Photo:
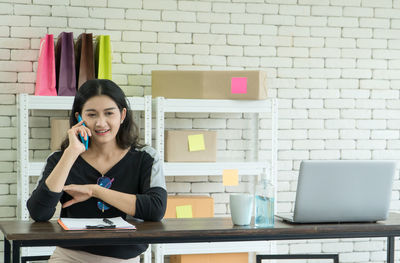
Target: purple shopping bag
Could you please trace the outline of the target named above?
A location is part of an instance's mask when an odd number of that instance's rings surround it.
[[[46,34],[46,36],[40,40],[40,48],[38,62],[36,81],[35,90],[35,95],[46,96],[57,96],[56,87],[55,60],[54,49],[54,39],[52,34]]]
[[[74,45],[73,32],[62,32],[58,37],[55,54],[56,62],[56,83],[57,94],[60,96],[75,96],[76,92],[76,79],[75,62]]]

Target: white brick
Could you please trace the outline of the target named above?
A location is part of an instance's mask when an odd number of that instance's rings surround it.
[[[341,158],[345,160],[360,160],[371,159],[371,157],[372,155],[370,150],[344,150],[342,151],[341,152]]]
[[[142,5],[142,1],[140,0],[131,0],[127,2],[128,1],[120,0],[113,0],[108,2],[108,7],[112,7],[129,8],[140,8]]]
[[[8,26],[0,26],[0,37],[8,37],[9,35],[9,31],[10,31]]]
[[[51,12],[53,16],[58,17],[88,17],[88,9],[86,8],[81,7],[61,6],[52,6]]]
[[[278,97],[281,98],[308,98],[309,96],[309,91],[306,89],[294,89],[296,90],[290,89],[284,89],[284,88],[278,90]]]
[[[36,50],[11,50],[11,60],[18,60],[36,61],[38,58],[38,51]]]
[[[139,21],[132,20],[116,19],[107,19],[105,25],[105,29],[112,30],[140,30],[141,25]]]
[[[197,20],[198,22],[209,23],[218,23],[229,24],[230,20],[230,15],[228,14],[220,13],[200,12],[198,13],[197,14]]]
[[[328,20],[328,26],[332,26],[347,27],[357,27],[359,26],[357,18],[343,17],[329,17]]]
[[[208,54],[210,53],[208,45],[187,44],[177,44],[176,47],[176,53],[179,54]]]
[[[296,150],[286,151],[282,150],[278,152],[278,159],[283,160],[300,160],[309,159],[309,153],[308,151],[300,150]]]
[[[386,129],[386,121],[384,120],[357,120],[357,124],[356,125],[358,129]]]
[[[345,38],[326,38],[325,42],[325,46],[328,48],[332,47],[343,48],[354,48],[356,47],[356,43],[355,39]]]
[[[231,18],[230,22],[234,24],[262,24],[263,18],[263,16],[258,14],[231,14]]]
[[[263,4],[251,3],[247,3],[246,5],[246,9],[247,13],[252,13],[271,14],[278,14],[279,8],[279,6],[275,4],[267,4],[261,3]]]
[[[309,118],[313,118],[318,119],[318,118],[329,119],[338,119],[340,115],[340,111],[335,109],[314,109],[309,112]]]
[[[173,43],[190,43],[192,42],[191,38],[191,34],[187,33],[167,33],[159,32],[158,35],[158,42]],[[192,41],[197,44],[196,41]],[[155,33],[154,36],[156,36]],[[151,41],[154,42],[156,41]]]
[[[324,130],[309,130],[308,133],[308,138],[315,139],[338,139],[338,131],[336,130],[330,130],[326,129]]]
[[[368,130],[361,130],[357,129],[355,130],[341,130],[340,133],[340,138],[347,139],[366,139],[366,140],[370,138],[370,131]]]
[[[311,15],[316,16],[342,16],[342,9],[341,7],[327,6],[312,6],[311,13]]]
[[[372,90],[371,93],[371,98],[374,99],[386,99],[397,98],[399,95],[399,90]]]
[[[373,17],[374,15],[374,10],[373,8],[359,7],[344,7],[343,12],[343,16],[360,17]]]
[[[374,140],[371,139],[367,140],[357,140],[357,144],[356,148],[358,149],[369,150],[367,149],[373,150],[382,149],[386,149],[386,140]]]
[[[228,57],[227,60],[227,65],[232,66],[236,66],[240,67],[244,66],[247,67],[258,67],[260,64],[260,59],[257,57]]]
[[[294,140],[293,143],[293,149],[295,150],[299,150],[324,149],[324,141],[322,140]],[[279,188],[280,191],[283,189]]]
[[[142,73],[142,69],[140,65],[130,64],[123,64],[113,63],[112,68],[113,75],[116,74],[140,74]]]
[[[353,250],[353,243],[351,242],[337,242],[333,243],[333,242],[331,243],[323,243],[322,246],[322,252],[325,253],[336,253],[341,252],[339,253],[348,252],[352,252]]]
[[[280,130],[278,136],[279,139],[292,139],[290,140],[299,139],[307,139],[307,131],[305,130]]]
[[[292,37],[287,37],[275,36],[277,37],[271,36],[261,36],[261,44],[264,46],[274,46],[272,47],[281,46],[292,46]]]
[[[370,79],[372,76],[372,71],[369,69],[343,69],[342,72],[342,77],[345,78],[357,78]]]
[[[29,26],[30,24],[30,17],[28,16],[7,15],[2,15],[2,19],[0,21],[0,25],[15,26]]]
[[[301,5],[287,5],[281,4],[279,7],[279,14],[286,15],[308,16],[310,15],[310,8],[309,6]]]
[[[74,6],[74,5],[79,6],[99,7],[106,7],[107,5],[107,1],[105,0],[87,0],[83,1],[77,0],[71,0],[71,5]],[[62,0],[59,0],[59,5],[67,5],[67,3],[65,3],[69,1]],[[50,4],[50,1],[47,0],[34,0],[37,2],[41,1],[43,2],[47,2],[47,4]],[[51,1],[54,5],[53,1]]]
[[[178,21],[195,22],[196,18],[195,13],[193,12],[174,11],[162,11],[161,16],[162,20],[169,21]]]
[[[202,44],[221,45],[226,44],[226,37],[225,35],[207,34],[193,34],[193,43],[198,44]],[[190,34],[188,38],[189,39],[188,43],[192,42],[191,41]]]
[[[176,27],[174,22],[168,22],[150,21],[142,21],[142,31],[146,31],[165,32],[174,32]]]
[[[32,72],[20,72],[22,73],[18,73],[18,82],[21,83],[34,83],[36,79],[36,73]]]
[[[0,80],[1,78],[3,82],[16,82],[17,80],[17,73],[15,72],[0,72]]]
[[[339,69],[310,69],[309,74],[310,77],[313,78],[339,78],[341,73],[341,70]]]
[[[253,34],[260,35],[276,35],[277,33],[277,27],[272,25],[261,25],[245,24],[245,34],[248,35],[255,35]]]
[[[312,109],[319,108],[323,108],[323,100],[317,99],[297,99],[293,100],[293,107],[301,109],[302,108]]]
[[[140,45],[139,43],[129,42],[121,42],[113,41],[112,43],[112,47],[114,52],[129,52],[136,53],[140,52]],[[147,42],[146,44],[148,44]]]
[[[337,48],[310,48],[310,57],[340,57],[340,54],[341,50]]]
[[[356,128],[356,121],[352,119],[336,119],[334,120],[326,120],[325,123],[325,128],[330,129],[352,129]]]
[[[380,69],[384,69],[388,68],[388,65],[386,60],[370,59],[358,59],[357,62],[357,68],[361,68]],[[390,62],[389,60],[389,68],[393,68],[390,65],[391,60]]]
[[[375,40],[373,39],[371,39],[373,32],[371,28],[344,28],[343,27],[342,32],[343,37],[362,38],[368,38],[368,40],[373,41]],[[365,40],[363,39],[357,39],[357,48],[358,46],[358,41],[361,40]]]
[[[354,108],[355,106],[355,101],[352,99],[326,99],[324,102],[324,107],[327,108],[341,108],[339,109],[348,108]]]
[[[161,20],[161,13],[160,11],[152,10],[132,9],[128,9],[127,11],[126,9],[125,17],[126,19],[145,20],[157,20],[155,21]],[[133,1],[129,1],[130,4]]]
[[[324,122],[323,120],[309,119],[307,120],[293,120],[293,128],[296,129],[323,129],[324,127]]]
[[[339,27],[311,27],[310,35],[314,37],[340,37],[341,35],[341,28]]]
[[[360,48],[387,48],[388,44],[387,40],[381,39],[357,39],[357,47]]]
[[[387,18],[360,18],[360,27],[375,28],[389,28],[390,26],[390,20]]]
[[[89,13],[90,17],[99,18],[106,18],[121,19],[125,17],[125,13],[123,9],[119,9],[107,7],[108,8],[91,8],[89,9]]]
[[[213,12],[230,13],[244,13],[245,11],[245,4],[239,3],[218,3],[218,2],[212,4],[212,10]]]
[[[179,10],[190,11],[194,11],[207,12],[211,11],[211,3],[207,2],[191,1],[179,1],[178,4],[178,8]]]
[[[400,29],[376,29],[375,28],[373,37],[376,38],[393,39],[400,39],[399,33],[400,35]]]
[[[400,16],[397,9],[376,8],[375,11],[375,17],[390,18],[400,18]]]
[[[368,90],[350,89],[345,89],[341,91],[341,98],[353,98],[366,99],[370,97],[370,93]]]
[[[400,60],[390,60],[389,63],[389,69],[400,69]]]
[[[388,89],[390,85],[390,82],[387,80],[360,80],[360,88],[365,89]]]
[[[356,64],[356,60],[354,59],[349,59],[331,58],[327,58],[325,64],[327,68],[355,68]]]
[[[127,54],[122,54],[122,60],[124,63],[128,63],[147,64],[153,64],[157,63],[157,55],[155,54],[141,54],[125,53]]]
[[[342,49],[342,57],[351,58],[371,58],[371,50],[369,49],[348,49],[344,48],[346,49]]]
[[[365,119],[370,119],[371,117],[371,112],[370,110],[362,109],[347,109],[342,111],[342,117],[344,118],[348,118]]]
[[[340,157],[340,150],[311,150],[310,153],[310,159],[313,160],[324,160],[339,159]]]
[[[386,150],[373,150],[372,153],[372,157],[373,159],[384,160],[395,160],[399,159],[400,155],[400,151],[396,150],[398,151],[389,150],[385,149]]]
[[[192,125],[193,129],[221,129],[226,128],[226,120],[224,119],[194,119]]]
[[[396,70],[398,69],[394,70],[374,70],[373,74],[373,78],[376,79],[398,79],[400,78],[398,74],[399,74],[400,70]]]
[[[310,36],[310,31],[309,27],[305,27],[289,26],[280,26],[278,30],[278,34],[284,36]]]
[[[324,39],[325,38],[306,37],[294,37],[293,40],[293,45],[296,47],[323,47],[325,42]]]
[[[226,58],[225,56],[215,56],[199,55],[195,55],[193,59],[194,64],[205,65],[218,65],[222,66],[227,65]]]
[[[259,46],[260,42],[260,37],[258,36],[249,36],[243,35],[245,36],[233,35],[228,35],[227,42],[228,45],[247,45],[251,46],[251,45],[255,46]]]
[[[296,82],[296,86],[300,88],[319,89],[328,87],[327,86],[327,80],[325,79],[297,79]]]
[[[32,71],[32,62],[16,61],[0,61],[0,71],[8,71],[15,72],[28,71]]]
[[[177,10],[177,1],[171,0],[166,0],[162,1],[156,0],[145,0],[147,1],[143,1],[143,8],[146,9],[166,10]]]
[[[233,34],[242,35],[244,32],[244,25],[225,24],[212,24],[211,27],[211,33],[218,34]]]
[[[191,184],[189,183],[180,183],[174,182],[172,183],[167,183],[167,188],[169,193],[173,192],[182,193],[187,193],[191,191]]]
[[[381,99],[382,100],[372,99],[357,99],[356,102],[356,108],[363,108],[367,109],[370,108],[377,109],[381,109],[385,108],[386,105],[385,100]],[[375,115],[375,112],[374,113]]]
[[[289,118],[294,119],[306,119],[307,117],[307,112],[306,110],[290,109],[281,109],[279,112],[279,118],[281,119],[285,119]]]
[[[224,188],[223,184],[219,183],[192,183],[192,192],[195,193],[211,193],[224,192]]]
[[[7,218],[14,218],[16,216],[15,212],[15,208],[12,206],[8,207],[0,207],[0,217]]]
[[[308,58],[295,58],[294,61],[294,67],[297,68],[323,68],[325,63],[323,59],[319,59],[315,58],[316,59]]]
[[[268,47],[252,46],[247,46],[245,47],[244,48],[244,55],[247,56],[258,56],[261,54],[266,57],[271,56],[276,56],[276,49],[272,47]],[[234,48],[238,51],[242,51],[241,54],[242,55],[243,54],[242,47],[231,47],[227,46],[224,48]],[[231,55],[238,55],[239,52],[234,52],[236,53]],[[214,47],[211,47],[211,51],[213,48]]]
[[[146,53],[174,53],[175,51],[175,46],[172,44],[153,43],[142,43],[141,46],[141,52]],[[157,61],[152,61],[155,62]]]
[[[275,15],[264,15],[264,20],[263,18],[264,24],[273,25],[278,25],[276,26],[283,25],[295,25],[295,16],[291,16]]]
[[[334,149],[339,149],[337,150],[346,149],[355,149],[356,144],[354,140],[345,140],[339,139],[341,140],[326,140],[325,143],[325,149],[331,150]]]
[[[320,26],[322,27],[327,25],[327,19],[326,17],[308,16],[299,16],[297,17],[296,18],[296,26],[313,26],[315,27]]]
[[[51,12],[50,13],[50,8],[49,6],[41,5],[14,5],[14,14],[19,15],[37,15],[50,16]],[[8,10],[6,9],[2,9],[6,7],[2,5],[0,5],[0,8],[3,10]]]
[[[105,24],[103,19],[89,18],[69,18],[68,21],[68,26],[71,27],[87,29],[104,29],[104,24]],[[38,21],[41,23],[44,23],[43,19],[42,21]]]

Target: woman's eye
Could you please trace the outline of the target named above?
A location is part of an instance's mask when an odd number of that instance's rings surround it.
[[[106,115],[113,115],[115,113],[111,112],[106,112]]]
[[[88,117],[95,117],[97,115],[93,114],[88,114]]]

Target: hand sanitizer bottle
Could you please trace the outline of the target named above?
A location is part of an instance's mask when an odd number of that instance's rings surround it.
[[[274,196],[275,192],[274,190],[274,186],[269,180],[265,179],[265,176],[261,176],[261,180],[258,183],[255,188],[255,227],[274,227]]]

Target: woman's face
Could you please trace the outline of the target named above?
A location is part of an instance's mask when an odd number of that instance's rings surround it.
[[[99,96],[95,96],[87,100],[82,109],[82,118],[87,126],[91,131],[93,135],[89,138],[97,143],[103,144],[106,143],[111,142],[116,140],[116,136],[119,130],[121,124],[126,116],[126,109],[124,108],[121,113],[116,103],[109,97],[104,95]]]

